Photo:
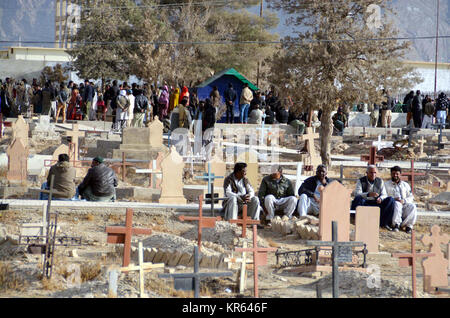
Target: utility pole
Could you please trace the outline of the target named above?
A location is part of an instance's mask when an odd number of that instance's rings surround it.
[[[437,75],[438,57],[438,46],[439,28],[439,8],[440,0],[437,0],[437,13],[436,32],[436,45],[435,64],[435,73],[434,92],[434,98],[436,101],[437,95]]]
[[[256,86],[259,88],[260,69],[260,64],[261,64],[259,60],[258,59],[257,68],[257,81]],[[260,16],[262,19],[263,13],[263,0],[261,0],[260,3]]]

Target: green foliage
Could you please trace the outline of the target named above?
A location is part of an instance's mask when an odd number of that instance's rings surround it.
[[[42,86],[48,81],[59,83],[66,81],[68,78],[68,76],[64,75],[65,71],[61,64],[56,64],[54,67],[46,66],[41,73],[40,80]]]

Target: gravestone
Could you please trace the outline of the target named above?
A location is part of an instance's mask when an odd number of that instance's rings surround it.
[[[28,148],[23,142],[21,138],[15,138],[7,150],[8,162],[7,180],[11,181],[15,181],[26,182],[27,178],[28,160]]]
[[[378,253],[379,249],[379,226],[380,208],[378,207],[359,206],[356,208],[355,227],[355,241],[360,241],[365,243],[367,248],[368,252],[373,253]]]
[[[247,177],[250,182],[251,186],[255,189],[259,187],[259,169],[257,153],[254,153],[256,152],[250,150],[250,151],[241,152],[236,158],[236,162],[243,162],[247,163]]]
[[[321,164],[322,161],[315,148],[314,140],[319,138],[321,136],[317,133],[314,133],[312,127],[305,127],[305,133],[301,137],[301,141],[305,142],[304,148],[305,153],[301,155],[301,159],[305,166],[309,166],[311,170],[309,171],[313,171],[317,165]]]
[[[52,158],[52,162],[54,163],[58,161],[58,156],[61,154],[68,154],[71,162],[73,159],[73,153],[71,154],[69,151],[69,146],[65,145],[66,144],[62,144],[58,146],[53,153]],[[70,156],[72,155],[72,157]]]
[[[125,152],[128,159],[149,160],[156,159],[158,152],[168,153],[168,148],[163,145],[163,125],[159,120],[155,119],[148,127],[139,128],[135,127],[127,127],[122,130],[122,142],[119,147],[119,149],[113,149],[113,159],[122,159],[122,153]]]
[[[186,200],[183,194],[183,171],[184,165],[182,157],[179,155],[174,146],[172,146],[169,154],[165,157],[161,163],[162,174],[161,191],[161,196],[158,203],[175,204],[186,204]]]
[[[431,228],[431,235],[424,235],[422,239],[422,243],[427,246],[431,245],[429,251],[435,255],[430,257],[429,257],[422,261],[422,265],[424,274],[424,279],[423,284],[425,292],[430,292],[437,287],[448,287],[448,281],[447,273],[448,267],[448,262],[441,250],[440,244],[446,244],[449,242],[450,236],[446,234],[441,234],[440,226],[434,225]]]
[[[80,131],[79,128],[78,124],[72,124],[72,129],[71,131],[67,131],[66,134],[67,137],[71,137],[71,141],[70,141],[73,146],[73,159],[71,160],[78,161],[79,147],[79,137],[83,137],[85,136],[85,132]]]
[[[156,158],[149,163],[149,167],[152,171],[152,173],[150,173],[150,179],[149,186],[155,189],[161,189],[162,176],[161,173],[161,164],[164,158],[164,154],[161,152],[159,152]]]
[[[324,188],[321,192],[320,201],[319,224],[319,233],[321,241],[331,241],[332,232],[331,225],[333,221],[338,222],[339,225],[338,230],[338,240],[341,242],[349,241],[350,219],[351,191],[337,181],[333,181]]]
[[[210,165],[211,173],[212,173],[216,176],[222,176],[226,177],[227,175],[227,171],[226,164],[220,157],[216,156],[215,156],[209,161]],[[220,192],[221,188],[223,193],[223,187],[224,179],[222,179],[218,178],[213,180],[214,187],[215,191],[219,193],[220,196],[221,190]],[[205,171],[208,171],[208,163],[205,163]]]
[[[18,138],[20,138],[25,147],[28,148],[29,142],[29,126],[27,122],[24,119],[22,115],[19,115],[17,120],[12,124],[12,139],[13,141]]]

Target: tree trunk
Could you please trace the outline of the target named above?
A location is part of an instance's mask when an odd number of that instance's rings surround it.
[[[333,130],[332,128],[331,111],[332,111],[330,107],[324,106],[322,111],[320,131],[320,150],[322,161],[328,168],[331,167],[331,139]]]

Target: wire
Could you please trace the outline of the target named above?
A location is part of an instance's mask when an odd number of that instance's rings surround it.
[[[379,38],[355,39],[345,39],[329,40],[325,39],[319,40],[291,41],[284,41],[280,40],[272,41],[186,41],[178,42],[162,41],[154,42],[124,41],[101,41],[71,42],[71,44],[88,45],[155,45],[198,45],[243,44],[291,44],[304,45],[312,43],[328,43],[351,42],[387,41],[407,41],[437,39],[436,36],[420,36],[418,37],[401,37]],[[0,43],[11,43],[34,44],[57,44],[60,42],[54,41],[34,41],[4,40],[0,40]],[[438,39],[449,39],[450,35],[441,35],[437,37]]]

